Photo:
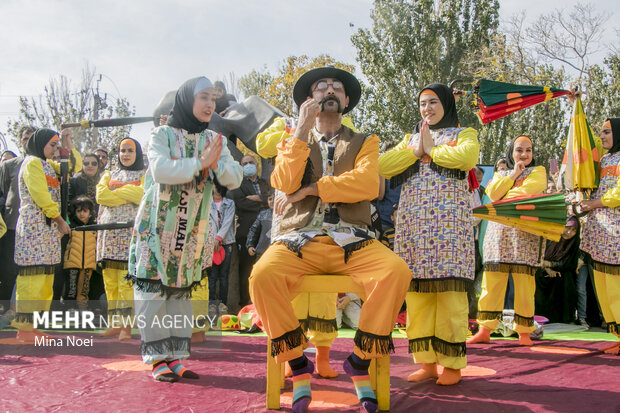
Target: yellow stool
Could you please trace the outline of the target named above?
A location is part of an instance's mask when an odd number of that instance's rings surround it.
[[[366,295],[362,287],[354,282],[349,276],[343,275],[306,275],[303,280],[298,293],[332,293],[351,292],[357,294],[360,298],[365,299]],[[390,404],[390,371],[389,373],[390,359],[388,354],[380,358],[372,360],[369,369],[369,374],[372,387],[377,397],[378,405],[379,410],[388,411]],[[268,339],[267,356],[267,377],[266,400],[267,409],[280,409],[280,393],[285,381],[283,363],[276,363],[275,358],[271,356],[271,341]]]

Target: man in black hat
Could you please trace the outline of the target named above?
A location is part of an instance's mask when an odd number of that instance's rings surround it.
[[[299,108],[299,121],[293,136],[279,144],[275,167],[271,177],[272,186],[281,192],[275,201],[274,214],[280,215],[278,235],[254,267],[250,280],[250,289],[254,303],[271,340],[272,352],[278,363],[288,361],[293,372],[293,412],[306,412],[311,399],[310,378],[315,366],[303,353],[307,340],[290,302],[304,276],[310,274],[347,274],[364,287],[368,299],[363,305],[353,351],[344,363],[344,371],[352,377],[359,398],[366,412],[377,411],[377,400],[368,380],[368,368],[371,359],[380,357],[393,350],[391,331],[409,284],[410,273],[405,262],[374,238],[370,225],[370,200],[377,198],[379,187],[378,161],[379,141],[378,136],[356,133],[342,124],[341,117],[358,103],[361,93],[360,84],[351,73],[332,67],[312,69],[300,77],[294,88],[293,97]]]

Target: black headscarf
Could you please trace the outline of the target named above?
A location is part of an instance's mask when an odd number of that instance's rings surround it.
[[[140,143],[136,140],[132,138],[128,137],[123,139],[122,139],[118,146],[117,157],[118,155],[118,165],[120,169],[126,170],[137,171],[145,169],[143,158],[143,154]],[[122,164],[120,160],[120,146],[122,142],[127,139],[132,140],[135,144],[136,158],[133,164],[127,167]]]
[[[620,150],[620,118],[609,118],[605,121],[610,121],[612,131],[613,141],[612,146],[609,150],[608,153],[614,153]]]
[[[431,130],[453,127],[459,127],[459,121],[456,108],[456,104],[452,90],[446,85],[439,83],[433,83],[424,87],[420,92],[418,96],[418,106],[419,104],[421,95],[424,90],[431,90],[438,96],[444,110],[444,116],[436,125],[428,125]],[[415,127],[413,133],[414,134],[419,132],[423,122],[422,119]]]
[[[198,77],[185,81],[177,91],[173,107],[167,121],[167,125],[185,130],[191,134],[199,133],[208,128],[208,122],[200,122],[193,114],[193,107],[195,94],[195,90],[197,83],[206,81],[205,88],[214,88],[210,81],[205,77]]]
[[[27,155],[35,156],[41,159],[46,160],[44,152],[44,148],[53,137],[60,135],[56,131],[46,128],[40,128],[35,131],[28,141],[26,147],[25,151]]]
[[[513,159],[513,155],[515,142],[519,137],[524,136],[529,138],[532,143],[532,161],[524,167],[531,167],[536,166],[536,162],[534,158],[535,149],[532,139],[525,135],[519,135],[514,139],[509,146],[505,157],[506,163],[508,170],[514,169],[515,164]]]

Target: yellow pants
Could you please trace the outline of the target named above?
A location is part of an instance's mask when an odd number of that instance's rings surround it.
[[[200,286],[192,292],[191,300],[192,310],[194,320],[198,320],[198,324],[195,323],[192,333],[209,330],[210,325],[210,321],[207,316],[209,311],[209,293],[208,278],[203,278],[200,282]]]
[[[620,275],[609,274],[595,270],[594,271],[594,278],[596,293],[604,319],[608,326],[609,331],[620,338],[620,331],[618,325],[620,322]]]
[[[416,363],[438,363],[446,368],[459,369],[465,368],[467,364],[465,343],[468,325],[468,301],[466,292],[448,292],[430,293],[408,292],[406,296],[407,310],[407,336],[409,340],[410,350]]]
[[[53,295],[53,288],[54,274],[38,274],[36,275],[18,275],[16,282],[16,317],[11,325],[17,329],[30,331],[33,330],[33,312],[38,311],[49,311]]]
[[[301,293],[292,300],[293,309],[298,320],[303,320],[302,329],[307,326],[308,336],[309,341],[315,346],[322,346],[331,347],[332,343],[338,335],[336,324],[336,317],[337,293]]]
[[[494,331],[498,323],[501,318],[504,306],[505,295],[509,274],[502,272],[495,272],[485,271],[483,275],[482,286],[482,291],[478,306],[479,310],[478,319],[478,324],[490,330]],[[533,323],[536,284],[534,276],[527,274],[512,273],[515,292],[514,293],[514,309],[515,313],[513,330],[519,333],[529,333],[535,330]]]
[[[116,315],[127,316],[131,315],[133,308],[133,286],[125,278],[128,270],[124,269],[104,268],[102,273],[108,305],[108,315]]]
[[[373,241],[361,249],[352,253],[348,261],[344,263],[344,250],[328,237],[317,237],[305,244],[301,251],[303,258],[299,257],[281,244],[272,244],[254,266],[250,279],[250,294],[268,335],[272,341],[272,353],[279,363],[300,357],[307,342],[290,301],[298,294],[298,289],[305,274],[341,274],[348,275],[365,289],[367,300],[362,307],[358,329],[355,339],[354,353],[364,359],[378,358],[389,352],[393,347],[391,332],[398,312],[404,299],[410,280],[410,271],[403,260],[378,241]]]

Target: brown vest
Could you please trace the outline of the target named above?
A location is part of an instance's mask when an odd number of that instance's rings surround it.
[[[355,160],[368,135],[354,132],[350,129],[344,126],[335,140],[336,144],[334,154],[334,176],[338,176],[355,168]],[[302,200],[288,205],[283,213],[280,226],[280,234],[306,227],[310,222],[314,214],[319,198],[315,196],[308,196]],[[371,225],[369,200],[355,203],[334,203],[342,220],[348,223],[356,225]],[[310,133],[308,139],[310,151],[302,183],[303,187],[316,182],[323,176],[323,166],[320,146],[314,135]]]

